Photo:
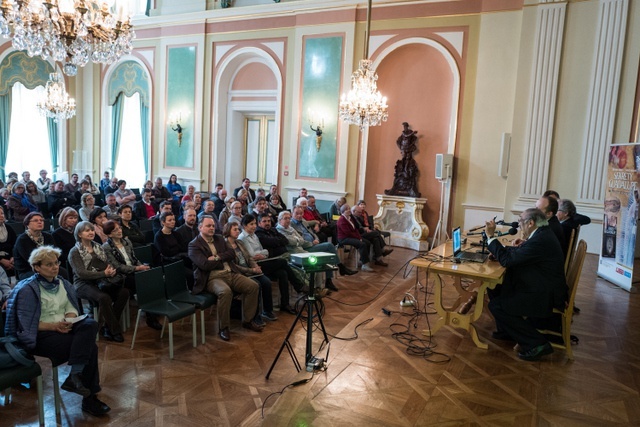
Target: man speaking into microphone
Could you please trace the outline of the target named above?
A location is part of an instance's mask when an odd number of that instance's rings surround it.
[[[492,336],[497,339],[516,341],[520,348],[518,355],[523,360],[533,361],[553,352],[551,345],[543,335],[537,331],[536,324],[540,319],[551,317],[553,308],[564,309],[568,294],[564,271],[564,258],[560,244],[548,225],[545,214],[539,209],[532,208],[526,210],[521,214],[518,222],[522,230],[524,242],[518,246],[504,247],[495,236],[496,224],[493,220],[486,223],[486,231],[489,251],[506,270],[503,283],[489,292],[490,300],[488,306],[496,321],[497,330]]]

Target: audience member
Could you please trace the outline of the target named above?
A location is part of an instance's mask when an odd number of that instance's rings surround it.
[[[11,285],[10,284],[10,280],[7,274],[4,269],[0,266],[0,309],[3,311],[0,314],[4,316],[4,312],[7,307],[7,301],[12,291]]]
[[[68,256],[70,251],[75,246],[76,240],[74,234],[76,225],[79,221],[78,213],[72,207],[66,207],[60,212],[59,221],[59,226],[52,234],[53,239],[56,247],[60,249],[61,251],[59,258],[63,266],[67,266]]]
[[[31,198],[33,202],[36,206],[40,206],[42,204],[46,204],[47,202],[46,194],[38,188],[35,182],[29,181],[26,185],[25,183],[26,192]]]
[[[194,265],[194,277],[195,281],[193,293],[198,294],[206,290],[218,296],[217,309],[219,336],[227,342],[230,338],[230,309],[234,291],[242,295],[242,327],[262,333],[263,328],[252,321],[257,309],[259,287],[254,281],[233,270],[234,266],[235,252],[225,241],[223,237],[215,234],[215,225],[212,218],[205,216],[199,222],[200,235],[188,245],[188,254]]]
[[[365,225],[365,220],[364,220],[366,212],[362,210],[361,203],[359,203],[351,208],[352,214],[352,219],[354,220],[359,232],[363,239],[367,240],[371,243],[375,256],[374,260],[376,265],[387,266],[388,264],[381,259],[394,251],[390,248],[385,248],[386,244],[383,237],[378,230],[373,229]]]
[[[339,197],[330,207],[329,211],[333,221],[333,217],[337,217],[341,215],[341,206],[345,204],[346,202],[346,198],[344,197]]]
[[[60,179],[54,183],[53,191],[48,194],[47,199],[49,213],[55,218],[61,210],[65,207],[73,207],[77,202],[73,195],[64,189],[64,184]]]
[[[183,205],[188,201],[194,200],[193,199],[194,194],[195,196],[195,186],[191,185],[188,185],[186,194],[181,198],[181,204]]]
[[[38,188],[38,189],[47,194],[49,191],[50,186],[52,183],[51,179],[47,177],[47,171],[43,169],[39,172],[40,177],[36,180],[36,184]]]
[[[160,202],[158,214],[151,218],[152,222],[152,228],[154,236],[162,229],[162,224],[160,220],[161,214],[165,212],[173,212],[172,209],[171,202],[167,200]]]
[[[241,202],[237,200],[231,204],[231,214],[228,219],[226,223],[232,222],[236,222],[234,223],[240,224],[243,216],[243,206]]]
[[[68,322],[64,319],[77,317],[80,309],[76,292],[73,286],[59,275],[59,250],[49,246],[44,246],[33,251],[28,261],[36,274],[28,279],[18,283],[8,303],[6,331],[7,336],[14,336],[26,350],[36,355],[48,358],[57,363],[67,362],[71,367],[70,374],[61,386],[63,390],[81,395],[83,397],[81,406],[82,410],[95,416],[101,416],[109,412],[110,407],[98,399],[97,394],[100,390],[98,364],[98,349],[95,339],[99,324],[93,319],[87,318],[74,323]]]
[[[265,196],[268,202],[273,205],[278,205],[280,206],[280,210],[286,210],[287,208],[282,197],[280,195],[278,191],[278,187],[276,184],[272,184],[269,189],[269,193]],[[278,198],[278,203],[272,203],[271,198],[275,196]]]
[[[172,196],[173,200],[179,203],[183,195],[183,190],[181,185],[177,181],[177,174],[171,174],[168,182],[166,187]]]
[[[272,213],[276,216],[281,212],[287,209],[285,205],[281,200],[280,196],[276,194],[272,195],[269,201],[269,208]]]
[[[126,204],[133,208],[136,200],[136,194],[131,190],[126,188],[126,181],[121,179],[118,183],[118,189],[113,193],[119,206]]]
[[[144,188],[141,200],[135,202],[133,209],[136,218],[141,219],[150,219],[156,214],[158,210],[158,206],[155,201],[152,200],[152,190]]]
[[[79,178],[78,174],[74,172],[71,176],[71,181],[64,186],[64,191],[68,192],[69,194],[74,195],[76,191],[78,191],[80,187]]]
[[[227,196],[225,199],[225,207],[220,213],[218,217],[219,221],[218,221],[221,227],[224,227],[228,221],[228,220],[231,215],[231,206],[236,200],[236,198],[232,196]]]
[[[163,185],[162,179],[158,176],[155,181],[155,185],[152,190],[153,194],[157,202],[158,201],[171,200],[172,196],[168,189],[165,187]]]
[[[238,238],[240,234],[240,226],[235,223],[228,223],[223,230],[223,234],[228,244],[234,251],[236,255],[235,259],[231,261],[235,266],[234,270],[254,280],[259,285],[259,292],[257,308],[253,321],[257,325],[262,326],[266,325],[262,318],[273,321],[278,320],[273,311],[272,286],[271,282],[267,276],[263,274],[261,267],[255,262],[243,244]],[[263,309],[260,308],[261,302]]]
[[[22,173],[22,179],[20,182],[24,184],[26,186],[29,181],[31,180],[30,177],[30,172],[26,171],[25,171],[23,172]]]
[[[96,243],[102,244],[107,241],[107,237],[103,230],[103,225],[108,219],[106,212],[100,208],[94,208],[94,210],[90,213],[89,220],[94,226],[93,232],[95,239]]]
[[[161,214],[159,219],[163,227],[155,234],[154,241],[154,246],[161,255],[163,259],[163,263],[179,261],[180,260],[184,260],[186,265],[189,261],[186,248],[180,236],[175,229],[176,225],[175,216],[172,211],[166,211]]]
[[[256,195],[254,190],[250,188],[250,186],[251,182],[249,178],[244,178],[242,182],[242,185],[234,190],[233,194],[236,199],[239,199],[239,192],[244,189],[248,194],[247,195],[247,200],[248,200],[247,204],[255,200]]]
[[[54,241],[52,235],[44,231],[45,220],[41,213],[37,212],[31,212],[25,216],[23,223],[25,227],[25,232],[19,235],[16,240],[13,253],[14,263],[14,267],[18,280],[24,279],[34,274],[28,261],[33,250],[42,246],[54,246]]]
[[[374,272],[375,270],[369,265],[371,244],[368,240],[363,239],[359,232],[358,227],[355,221],[352,217],[351,207],[345,203],[340,207],[341,215],[337,225],[338,243],[345,245],[350,245],[358,249],[360,257],[361,270],[365,272]],[[376,259],[382,256],[382,250],[378,247],[378,252],[376,255]]]
[[[38,211],[38,209],[29,195],[25,193],[25,184],[18,182],[12,187],[12,193],[9,197],[6,204],[13,220],[17,222],[22,221],[28,213]]]
[[[109,194],[111,194],[118,190],[118,184],[119,180],[115,177],[113,177],[108,185],[104,188],[104,192],[105,196]]]
[[[220,214],[225,207],[225,200],[227,196],[227,190],[223,188],[216,193],[212,193],[211,199],[214,203],[214,214],[218,219]]]
[[[82,221],[89,221],[91,212],[96,208],[95,203],[95,198],[91,193],[87,192],[81,195],[80,202],[81,207],[78,211],[80,217]]]
[[[99,187],[101,192],[104,193],[107,186],[109,186],[110,180],[110,173],[109,171],[105,171],[103,175],[103,177],[100,181]]]
[[[0,266],[10,275],[15,275],[14,266],[14,255],[13,257],[15,243],[17,238],[16,234],[12,227],[7,227],[5,223],[6,222],[4,210],[0,208]]]
[[[87,174],[86,174],[82,180],[87,181],[88,185],[88,191],[95,196],[99,196],[101,193],[100,189],[93,182],[91,175]],[[81,184],[82,186],[82,182],[81,180]]]
[[[194,209],[191,208],[184,211],[184,224],[177,228],[176,227],[176,232],[179,236],[184,246],[187,246],[189,242],[196,238],[199,232],[197,224],[199,219]],[[186,247],[185,250],[186,253]]]
[[[259,188],[254,192],[256,193],[256,197],[248,204],[247,209],[248,213],[250,213],[254,211],[256,201],[261,198],[265,200],[266,202],[266,193],[264,189],[263,188]],[[268,206],[268,201],[267,204]]]
[[[238,194],[236,202],[240,202],[242,207],[241,211],[241,215],[248,213],[248,205],[249,201],[248,200],[249,194],[247,190],[243,189],[241,189],[238,193]],[[233,210],[232,213],[233,215]]]
[[[117,203],[116,196],[112,193],[105,195],[105,204],[102,208],[105,212],[107,214],[107,218],[111,220],[115,220],[119,219],[119,207]]]
[[[120,216],[120,223],[123,232],[123,236],[129,239],[134,247],[143,246],[147,244],[146,240],[144,235],[138,226],[132,220],[133,216],[132,209],[128,205],[124,205],[119,208],[118,212]]]
[[[76,288],[78,297],[88,300],[98,305],[101,320],[107,325],[101,331],[105,339],[117,342],[123,342],[122,328],[119,320],[129,299],[129,292],[123,285],[123,276],[119,275],[114,267],[108,263],[107,257],[101,245],[94,241],[95,235],[95,226],[89,222],[83,221],[77,224],[74,234],[76,239],[76,244],[69,253],[69,261],[73,270],[74,284]]]

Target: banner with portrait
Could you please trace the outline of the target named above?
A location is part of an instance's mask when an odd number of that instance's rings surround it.
[[[609,150],[608,157],[608,168],[605,192],[603,227],[603,235],[598,270],[598,275],[628,291],[631,291],[636,238],[636,224],[640,197],[638,191],[638,170],[640,166],[640,144],[612,144]]]

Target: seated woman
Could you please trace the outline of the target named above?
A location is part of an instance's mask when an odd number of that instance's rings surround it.
[[[108,263],[113,266],[120,275],[124,276],[124,286],[128,289],[130,294],[135,294],[135,284],[134,273],[140,271],[145,271],[151,268],[144,264],[137,259],[134,253],[132,244],[127,238],[123,236],[123,229],[117,222],[110,220],[104,223],[104,231],[108,238],[107,242],[102,245],[107,257]],[[163,329],[155,316],[147,314],[146,320],[147,325],[157,330]]]
[[[22,220],[25,227],[25,232],[19,235],[16,240],[13,251],[14,263],[14,268],[16,272],[17,279],[22,280],[34,274],[28,261],[31,252],[37,248],[44,245],[52,246],[56,245],[53,238],[49,233],[43,231],[45,223],[44,217],[38,212],[31,212]],[[61,269],[60,273],[63,277],[67,277],[66,270]]]
[[[14,259],[13,252],[17,237],[15,232],[12,227],[7,227],[5,223],[6,222],[5,217],[4,210],[0,208],[0,266],[11,276],[15,275],[14,264]]]
[[[258,283],[260,295],[257,311],[253,320],[257,325],[264,325],[263,318],[273,321],[278,320],[273,311],[272,284],[268,277],[264,275],[261,268],[251,256],[242,241],[238,240],[240,233],[240,228],[239,224],[228,222],[223,229],[223,234],[229,246],[234,249],[236,256],[234,262],[238,271],[242,274],[251,278]],[[259,310],[262,304],[263,309]]]
[[[92,178],[92,177],[88,174],[84,176],[83,180],[85,180],[89,183],[88,191],[95,196],[99,195],[101,194],[100,190],[97,185],[93,183]]]
[[[29,181],[26,185],[26,192],[31,198],[33,202],[36,206],[43,203],[47,202],[45,193],[38,188],[35,182]]]
[[[233,196],[227,196],[225,199],[225,206],[224,208],[220,213],[218,217],[218,221],[219,221],[221,227],[224,227],[228,221],[229,218],[231,214],[231,206],[236,200],[237,199]]]
[[[138,226],[132,221],[133,213],[131,207],[127,205],[122,205],[118,210],[120,217],[120,224],[122,228],[123,236],[128,238],[134,247],[142,246],[146,245],[146,241],[144,235]]]
[[[37,207],[29,195],[25,191],[25,185],[20,182],[16,182],[12,188],[12,192],[7,201],[7,206],[12,214],[13,221],[22,221],[28,213],[38,211]]]
[[[181,203],[183,206],[185,202],[192,200],[195,194],[195,186],[191,185],[188,185],[187,188],[187,192],[181,199]]]
[[[174,262],[180,260],[184,260],[186,264],[191,265],[187,252],[187,244],[181,240],[180,234],[175,231],[176,220],[173,212],[169,211],[161,214],[159,219],[162,227],[155,235],[154,240],[154,245],[157,250],[162,256],[163,262]]]
[[[242,208],[242,212],[241,216],[247,214],[248,212],[248,206],[249,202],[248,200],[249,196],[249,192],[245,189],[244,188],[237,192],[237,201],[241,202]]]
[[[227,223],[232,223],[234,222],[240,225],[242,221],[242,218],[244,214],[242,212],[243,206],[241,202],[237,200],[231,204],[231,214],[228,218]]]
[[[77,224],[74,234],[77,243],[69,253],[69,261],[73,271],[74,283],[78,297],[86,299],[99,306],[100,318],[106,325],[102,331],[102,335],[108,340],[123,342],[122,329],[119,320],[129,298],[129,292],[123,285],[124,278],[118,274],[115,268],[108,263],[108,259],[101,245],[94,241],[95,229],[92,223],[84,221]]]
[[[275,194],[272,194],[268,202],[269,202],[269,209],[273,216],[277,218],[278,214],[285,209],[282,204],[279,195]]]
[[[166,187],[171,194],[173,198],[176,202],[180,202],[183,195],[183,190],[181,185],[177,181],[177,174],[171,174],[168,182],[166,185]]]
[[[67,265],[68,257],[70,250],[74,247],[76,242],[74,234],[75,228],[79,220],[78,213],[72,207],[66,207],[61,212],[59,218],[59,223],[60,227],[53,232],[52,235],[57,248],[61,249],[60,262],[65,266]]]
[[[82,221],[90,221],[90,216],[91,212],[95,209],[95,200],[94,195],[86,191],[80,198],[81,207],[78,211],[80,217]]]
[[[49,246],[43,246],[34,250],[29,257],[29,262],[35,272],[33,276],[17,284],[8,302],[7,321],[5,329],[7,335],[15,336],[23,347],[33,354],[51,359],[56,365],[67,361],[71,368],[70,374],[61,386],[63,390],[83,395],[82,410],[96,416],[100,416],[109,412],[110,407],[98,399],[97,394],[100,390],[98,364],[98,348],[95,341],[98,325],[94,319],[88,318],[72,323],[64,319],[76,318],[79,312],[78,299],[74,288],[70,283],[59,276],[59,249]]]
[[[107,237],[102,228],[103,224],[108,220],[107,213],[101,208],[97,207],[90,213],[89,217],[89,221],[94,225],[95,237],[95,241],[100,244],[106,242]]]

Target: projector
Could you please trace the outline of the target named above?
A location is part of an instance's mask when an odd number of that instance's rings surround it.
[[[338,258],[335,254],[323,252],[316,252],[310,253],[304,252],[306,253],[295,253],[290,255],[291,264],[304,269],[318,269],[323,268],[329,264],[336,264],[339,262]],[[331,266],[332,269],[336,267]]]

